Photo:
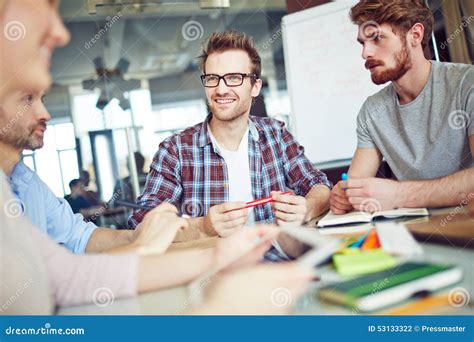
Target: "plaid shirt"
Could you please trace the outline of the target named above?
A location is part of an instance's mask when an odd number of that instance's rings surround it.
[[[205,121],[168,138],[161,143],[151,165],[144,192],[137,199],[137,204],[154,207],[163,202],[168,202],[176,206],[181,213],[194,217],[206,216],[211,206],[228,202],[229,197],[228,180],[226,164],[219,152],[218,147],[213,144],[208,131],[209,115]],[[253,198],[257,199],[269,196],[271,191],[284,191],[288,188],[294,190],[297,195],[305,196],[313,186],[320,184],[332,187],[325,174],[315,168],[304,154],[304,149],[285,128],[283,123],[273,119],[256,117],[251,116],[249,120],[249,163]],[[276,223],[276,219],[272,211],[271,204],[253,207],[256,222]],[[138,209],[134,211],[129,220],[129,225],[134,229],[143,219],[147,211]]]

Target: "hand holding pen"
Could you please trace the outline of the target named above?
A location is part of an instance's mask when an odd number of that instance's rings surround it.
[[[305,219],[308,210],[307,205],[306,198],[302,196],[298,196],[290,192],[285,192],[271,191],[272,200],[271,205],[272,205],[272,209],[277,219],[277,223],[280,225],[287,223],[294,223],[301,224]]]
[[[334,186],[331,192],[330,202],[330,206],[331,212],[338,215],[340,214],[344,214],[353,210],[353,207],[349,200],[345,190],[346,184],[348,179],[348,175],[344,172],[341,176],[341,180]]]

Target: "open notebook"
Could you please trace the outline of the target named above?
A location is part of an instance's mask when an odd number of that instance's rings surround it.
[[[357,223],[366,223],[371,222],[374,218],[381,217],[392,218],[408,216],[427,216],[430,214],[426,208],[401,208],[397,209],[384,211],[379,211],[372,214],[366,212],[360,211],[353,211],[346,214],[340,215],[334,215],[331,211],[327,214],[318,222],[317,227],[323,227],[348,224]]]

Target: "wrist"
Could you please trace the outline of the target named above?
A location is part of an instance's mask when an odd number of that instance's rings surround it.
[[[213,228],[208,216],[203,216],[205,217],[200,218],[199,226],[199,230],[203,236],[204,237],[210,237],[218,235],[217,233]]]
[[[408,195],[409,195],[406,188],[406,182],[394,181],[396,184],[396,189],[395,193],[394,206],[395,208],[399,208],[410,207],[409,203],[409,199]]]
[[[307,222],[311,220],[314,217],[315,207],[317,203],[314,199],[310,198],[307,198],[306,201],[306,211],[303,222]]]
[[[326,201],[324,203],[324,200],[320,198],[308,198],[306,199],[307,205],[307,212],[305,216],[305,222],[308,222],[324,213],[325,211],[329,209],[330,205],[329,203],[330,195],[330,193],[327,197]]]

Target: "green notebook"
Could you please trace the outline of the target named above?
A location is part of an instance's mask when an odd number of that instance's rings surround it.
[[[421,294],[431,293],[459,282],[462,278],[462,270],[457,266],[409,262],[384,271],[375,273],[324,287],[319,290],[318,294],[321,299],[340,304],[362,311],[374,311],[395,304],[402,302],[414,296]]]

